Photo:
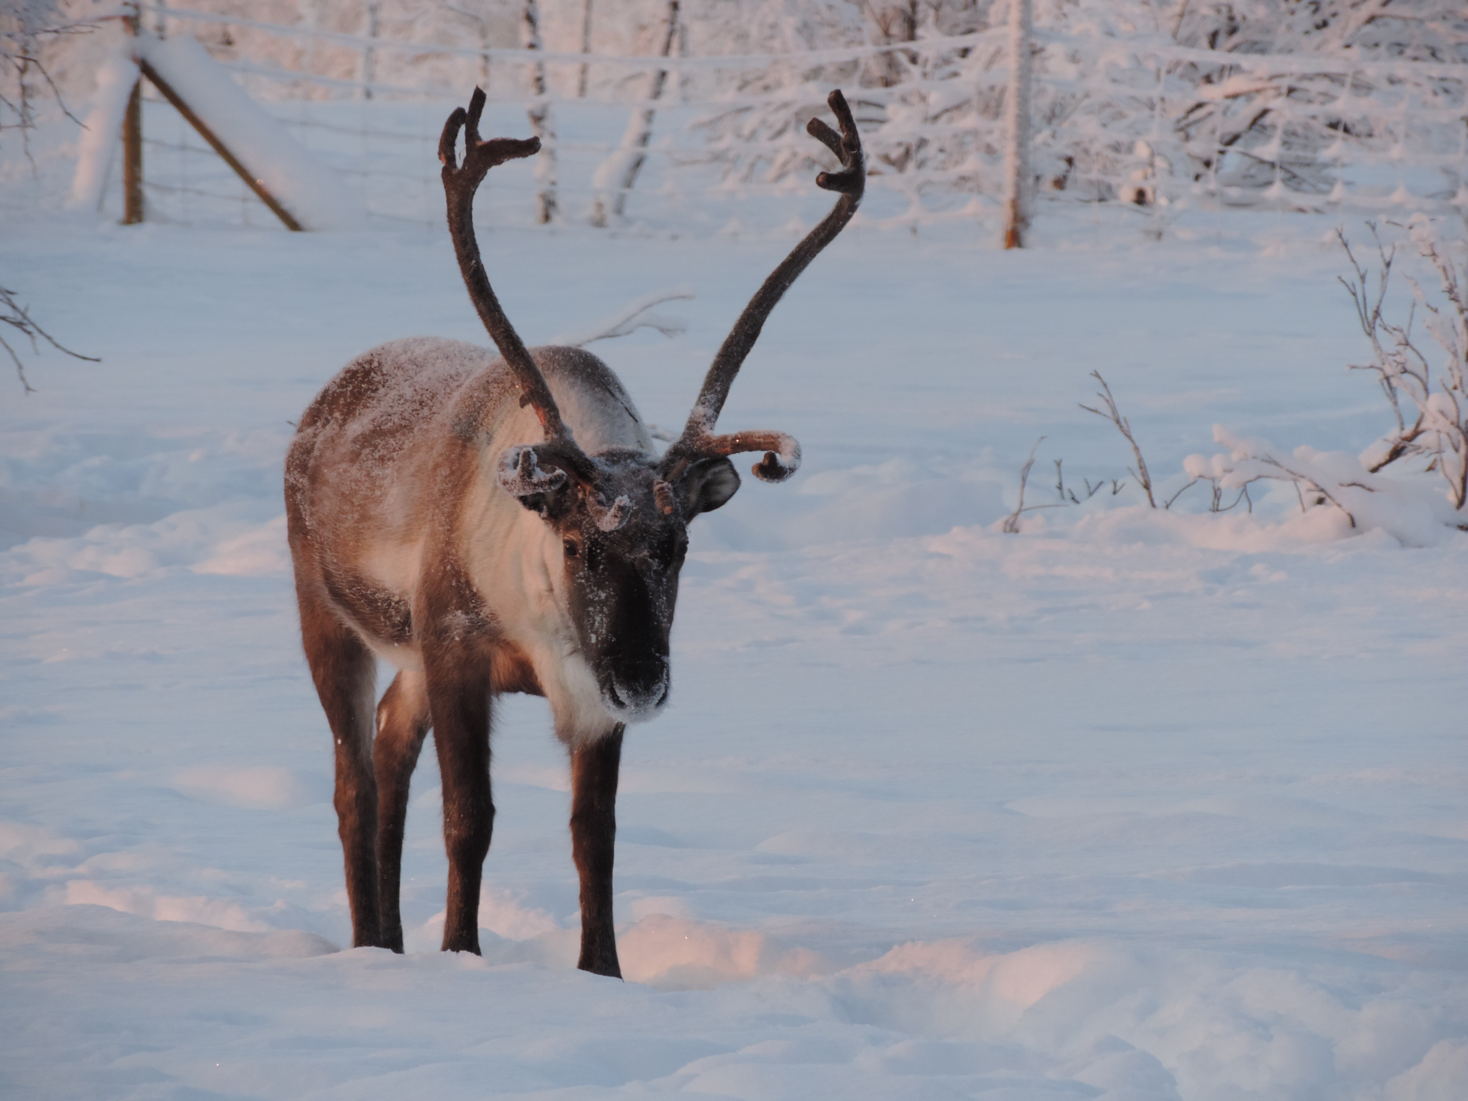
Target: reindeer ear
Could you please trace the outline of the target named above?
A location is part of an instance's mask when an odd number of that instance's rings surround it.
[[[677,485],[681,510],[686,522],[701,513],[714,511],[728,502],[741,486],[740,478],[730,459],[723,457],[712,457],[699,460],[689,465]]]
[[[570,482],[566,472],[556,467],[541,468],[534,446],[518,445],[506,449],[500,456],[496,472],[499,483],[506,492],[517,498],[524,507],[548,518],[560,514],[565,508],[569,494]]]

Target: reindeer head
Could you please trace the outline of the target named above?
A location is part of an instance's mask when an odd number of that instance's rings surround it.
[[[839,134],[817,118],[806,128],[842,161],[841,172],[818,174],[816,184],[841,196],[832,211],[779,265],[748,304],[714,359],[681,437],[660,457],[616,449],[588,457],[575,442],[540,370],[505,315],[485,275],[472,224],[472,198],[479,183],[493,165],[538,152],[539,140],[480,140],[477,127],[486,99],[477,88],[467,111],[457,108],[445,125],[440,145],[450,230],[470,298],[542,426],[545,441],[509,446],[498,459],[498,483],[526,508],[538,513],[561,543],[570,615],[581,651],[594,671],[604,706],[619,722],[651,717],[667,699],[669,688],[669,643],[680,570],[688,547],[687,524],[698,514],[719,508],[733,496],[741,482],[728,456],[745,452],[765,453],[751,471],[763,481],[781,482],[798,470],[801,448],[791,436],[776,431],[713,432],[733,381],[775,304],[808,264],[848,224],[862,196],[865,176],[862,150],[852,115],[840,90],[828,99],[841,127]],[[464,164],[456,163],[459,130],[465,131]]]
[[[508,447],[499,458],[498,477],[501,487],[542,518],[560,547],[568,617],[576,633],[579,651],[593,670],[605,709],[620,722],[651,718],[667,700],[670,686],[669,645],[680,572],[688,547],[687,524],[697,515],[723,506],[739,488],[740,480],[728,458],[716,456],[690,463],[672,483],[665,479],[659,461],[634,450],[610,450],[594,456],[568,455],[564,448],[550,443]]]

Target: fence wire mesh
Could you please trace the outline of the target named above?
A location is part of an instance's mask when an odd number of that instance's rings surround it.
[[[444,116],[478,83],[490,94],[486,130],[517,135],[528,132],[527,111],[543,117],[547,149],[540,165],[505,166],[488,185],[484,215],[491,221],[528,221],[549,188],[559,220],[604,220],[609,196],[628,224],[682,231],[810,224],[824,205],[808,181],[824,155],[803,133],[833,87],[845,88],[864,134],[872,174],[864,218],[881,226],[920,225],[963,219],[998,223],[1006,140],[1007,0],[995,0],[965,25],[915,18],[877,42],[870,31],[795,24],[783,50],[749,50],[771,36],[725,34],[693,4],[643,4],[645,18],[599,52],[520,48],[504,18],[516,5],[374,4],[330,8],[284,1],[248,9],[297,16],[296,23],[162,4],[142,5],[145,23],[166,35],[192,34],[306,146],[336,168],[362,196],[370,216],[389,224],[436,224],[441,217],[435,141]],[[1190,45],[1185,3],[1173,28],[1117,20],[1118,5],[1049,0],[1036,3],[1029,163],[1037,213],[1048,203],[1121,203],[1161,225],[1186,208],[1259,208],[1380,214],[1417,209],[1468,209],[1468,14],[1440,2],[1417,2],[1407,47],[1378,27],[1372,49],[1360,28],[1337,43],[1296,40],[1290,52],[1267,52],[1245,34]],[[160,216],[182,221],[269,218],[193,136],[155,102],[148,107],[149,202]],[[683,23],[673,34],[657,17],[663,7]],[[703,7],[747,11],[752,5],[706,2]],[[640,166],[628,176],[630,149]]]

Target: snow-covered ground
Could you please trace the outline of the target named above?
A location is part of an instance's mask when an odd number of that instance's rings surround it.
[[[577,920],[564,763],[541,700],[506,699],[495,729],[497,825],[482,910],[484,959],[437,954],[445,876],[432,754],[417,774],[404,871],[408,956],[340,947],[351,940],[330,789],[330,743],[298,646],[278,484],[291,421],[340,364],[378,341],[423,332],[484,342],[441,231],[326,234],[154,225],[126,229],[54,211],[23,219],[18,189],[7,202],[0,271],[52,333],[100,365],[45,354],[28,360],[35,395],[0,377],[0,1096],[57,1099],[640,1097],[676,1092],[746,1099],[1460,1099],[1468,1075],[1468,758],[1463,739],[1462,655],[1468,647],[1468,534],[1409,549],[1380,529],[1347,536],[1333,509],[1300,514],[1293,489],[1216,516],[1196,486],[1167,514],[1145,507],[1114,429],[1077,407],[1103,372],[1167,495],[1184,485],[1183,458],[1212,451],[1211,426],[1354,453],[1387,424],[1380,394],[1344,364],[1364,359],[1326,220],[1196,215],[1155,244],[1097,215],[1042,221],[1035,250],[1004,255],[960,227],[914,237],[854,227],[795,285],[737,383],[722,424],[791,430],[807,463],[790,485],[746,484],[726,510],[697,522],[678,615],[671,712],[628,736],[619,809],[617,905],[625,984],[574,971]],[[482,239],[492,279],[528,341],[587,323],[660,286],[695,283],[687,334],[597,344],[655,424],[678,425],[726,328],[790,239],[497,228]],[[1020,535],[1001,533],[1026,456],[1043,435],[1026,502],[1053,504],[1056,457],[1070,486],[1109,479],[1085,507],[1027,512]]]

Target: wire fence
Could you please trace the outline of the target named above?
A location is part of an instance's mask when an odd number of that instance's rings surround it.
[[[554,220],[605,222],[609,208],[626,224],[683,232],[809,224],[826,206],[808,179],[822,155],[802,130],[834,86],[847,90],[867,146],[871,177],[863,217],[880,226],[917,226],[965,219],[998,225],[1006,140],[1007,32],[1002,28],[796,52],[689,55],[686,40],[669,33],[669,54],[594,54],[494,47],[486,30],[478,47],[416,40],[414,30],[378,25],[376,34],[277,23],[156,3],[141,7],[145,23],[165,35],[192,34],[307,147],[332,166],[360,193],[370,217],[386,224],[438,224],[443,214],[435,145],[444,117],[478,83],[490,94],[484,132],[524,135],[535,114],[545,149],[536,164],[505,165],[488,182],[481,216],[493,223],[529,222],[550,193]],[[1042,217],[1047,203],[1117,203],[1160,225],[1187,208],[1257,208],[1381,214],[1416,209],[1468,211],[1468,64],[1354,56],[1225,52],[1180,46],[1165,34],[1118,34],[1047,11],[1036,13],[1029,157],[1032,202]],[[240,220],[269,225],[269,215],[162,103],[147,104],[148,201],[158,216],[180,221]]]

